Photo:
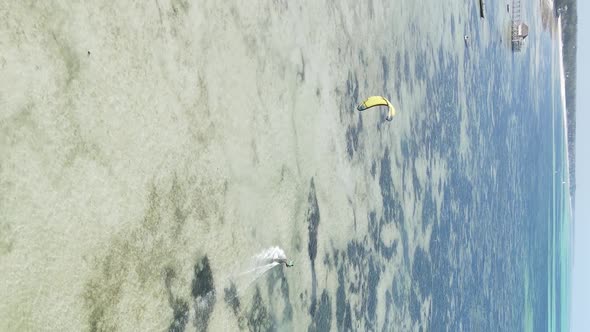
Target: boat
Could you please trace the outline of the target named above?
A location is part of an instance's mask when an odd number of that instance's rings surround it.
[[[480,8],[480,16],[481,18],[485,18],[485,0],[479,0]]]

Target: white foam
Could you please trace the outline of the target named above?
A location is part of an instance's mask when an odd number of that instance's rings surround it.
[[[562,101],[562,107],[563,127],[565,138],[566,172],[567,172],[566,181],[569,194],[570,182],[570,171],[569,140],[567,114],[566,91],[566,84],[563,57],[562,25],[561,16],[558,19],[558,33],[557,33],[559,49],[560,82],[560,93]],[[571,194],[569,198],[570,212],[572,205],[572,199]]]

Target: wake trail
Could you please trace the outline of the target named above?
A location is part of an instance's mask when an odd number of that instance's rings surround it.
[[[276,261],[278,260],[286,260],[286,254],[282,248],[275,246],[266,249],[241,262],[236,263],[235,267],[228,273],[224,279],[223,286],[224,290],[234,287],[236,291],[237,295],[242,295],[254,284],[268,272],[282,263]]]

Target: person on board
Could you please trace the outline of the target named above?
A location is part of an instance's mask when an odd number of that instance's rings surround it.
[[[272,261],[281,264],[285,264],[286,267],[293,267],[294,265],[293,261],[287,261],[287,259],[285,258],[277,258]]]

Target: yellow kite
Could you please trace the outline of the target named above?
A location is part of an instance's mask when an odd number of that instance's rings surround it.
[[[377,106],[387,106],[389,109],[388,115],[385,119],[388,121],[392,121],[393,117],[396,113],[395,109],[387,99],[381,96],[371,96],[364,101],[360,104],[358,105],[357,110],[359,111],[363,111],[369,108],[371,108]]]

